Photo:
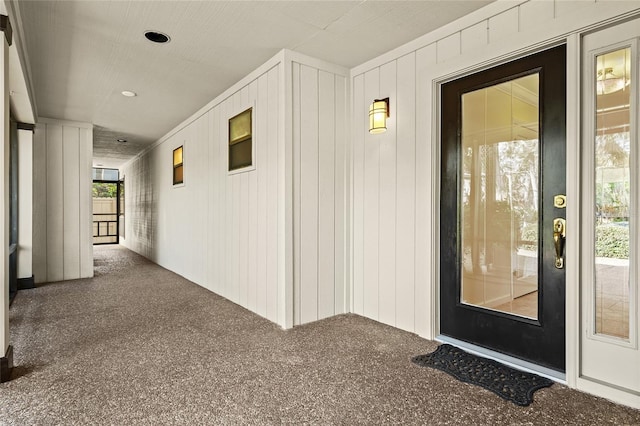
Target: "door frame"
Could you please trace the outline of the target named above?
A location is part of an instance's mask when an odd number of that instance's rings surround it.
[[[580,336],[579,301],[579,252],[580,232],[571,232],[572,224],[579,224],[580,206],[580,159],[568,153],[580,152],[580,78],[566,80],[566,149],[568,154],[566,161],[566,194],[567,198],[566,219],[568,224],[565,251],[565,267],[566,271],[565,286],[565,374],[514,357],[444,336],[440,335],[440,226],[441,144],[441,86],[445,83],[555,47],[561,44],[566,44],[566,75],[579,75],[581,59],[580,33],[557,37],[552,40],[508,53],[466,68],[456,70],[454,65],[431,78],[432,107],[431,112],[431,140],[433,141],[430,154],[432,203],[431,214],[431,274],[430,279],[431,319],[431,336],[438,341],[452,343],[474,353],[491,358],[512,366],[537,373],[572,387],[576,387],[579,369],[579,340]]]
[[[100,236],[101,237],[114,237],[116,241],[110,242],[100,242],[98,243],[94,242],[96,236],[92,237],[92,246],[99,245],[109,245],[120,244],[120,222],[119,218],[120,204],[120,180],[115,181],[96,179],[97,180],[92,180],[92,184],[97,183],[112,184],[116,186],[116,212],[112,215],[116,215],[116,234],[112,235]],[[94,218],[93,207],[93,196],[92,199],[92,218]],[[109,229],[109,226],[107,226],[107,233]],[[98,223],[98,228],[100,226]]]
[[[442,270],[443,281],[439,284],[441,303],[440,329],[447,325],[446,340],[461,340],[477,350],[488,348],[492,351],[503,351],[513,357],[528,359],[528,365],[545,365],[541,372],[549,376],[563,380],[566,361],[565,352],[566,345],[564,308],[566,304],[565,289],[565,268],[557,269],[552,262],[551,220],[555,217],[564,217],[565,210],[553,207],[553,195],[565,193],[565,183],[566,111],[566,46],[564,43],[460,79],[450,80],[440,90],[440,114],[446,113],[439,148],[448,155],[442,161],[441,178],[446,192],[455,191],[440,198],[446,217],[441,217],[439,231],[458,236],[451,241],[451,237],[443,239],[439,254],[446,271]],[[453,206],[461,215],[462,202],[460,198],[462,165],[460,133],[463,119],[461,115],[462,95],[532,75],[539,75],[540,103],[538,107],[539,129],[539,199],[536,206],[539,210],[540,252],[536,259],[539,308],[535,319],[499,312],[462,302],[462,253],[461,223],[446,212]],[[482,334],[487,326],[500,332]],[[529,345],[529,341],[539,341],[540,345]],[[450,166],[456,158],[457,167]],[[447,99],[442,95],[447,87]],[[452,256],[442,257],[446,251]],[[556,127],[560,120],[562,127]]]

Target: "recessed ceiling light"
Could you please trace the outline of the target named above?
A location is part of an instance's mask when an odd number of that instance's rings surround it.
[[[120,138],[116,140],[118,141],[116,142],[122,143],[126,143],[127,141],[126,139]]]
[[[138,95],[135,92],[127,90],[125,90],[121,92],[122,94],[123,95],[127,97],[134,97]]]
[[[169,36],[163,33],[156,31],[146,31],[144,35],[150,41],[156,43],[162,44],[167,43],[171,40]]]

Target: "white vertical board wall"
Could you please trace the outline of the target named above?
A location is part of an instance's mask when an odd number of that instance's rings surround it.
[[[62,277],[66,280],[80,277],[80,164],[80,133],[78,128],[72,128],[65,126],[62,130],[62,151],[62,202],[63,232],[62,245],[63,249],[62,264]]]
[[[2,279],[0,286],[2,293],[0,300],[0,354],[4,357],[8,356],[9,342],[10,337],[9,331],[9,252],[10,194],[10,124],[9,77],[9,46],[6,38],[0,42],[0,116],[1,123],[0,128],[2,145],[0,159],[2,180],[0,192],[2,193],[2,209],[0,215],[0,222],[3,226],[0,230],[0,239],[2,246],[0,253],[2,257],[0,272]]]
[[[46,200],[47,194],[46,181],[47,177],[46,134],[46,125],[35,126],[34,132],[33,151],[33,249],[32,253],[33,257],[32,267],[35,283],[47,282],[47,258],[46,241],[47,223]]]
[[[346,242],[345,238],[346,150],[346,131],[347,79],[344,75],[315,66],[294,61],[292,65],[293,121],[294,252],[294,325],[302,324],[328,317],[348,311],[344,258]]]
[[[217,100],[188,123],[163,139],[150,150],[123,167],[125,179],[126,235],[124,245],[194,282],[274,322],[278,322],[278,261],[278,225],[278,190],[278,150],[283,142],[278,128],[281,63],[277,63],[254,78]],[[228,119],[253,106],[253,143],[255,147],[254,169],[237,173],[228,173]],[[184,167],[184,183],[174,186],[172,180],[172,151],[183,145]]]
[[[79,184],[79,225],[80,265],[80,278],[93,277],[93,243],[92,188],[92,171],[93,149],[93,131],[92,127],[79,127],[79,136],[80,140],[79,155],[79,168],[78,172]]]
[[[396,61],[392,61],[355,77],[353,83],[353,159],[354,190],[353,212],[354,252],[353,281],[354,299],[353,308],[355,312],[387,324],[414,331],[415,269],[415,193],[416,183],[415,92],[416,54],[410,53]],[[368,109],[373,100],[390,97],[390,116],[387,122],[388,132],[374,135],[368,133]]]
[[[62,142],[63,134],[63,129],[61,125],[53,124],[46,124],[45,154],[47,159],[46,168],[46,181],[38,183],[46,185],[46,196],[45,200],[46,206],[46,227],[45,244],[47,255],[46,276],[45,281],[59,281],[64,279],[64,210],[63,206],[64,200],[64,185],[63,174],[64,170],[63,157],[64,159]]]
[[[158,214],[156,202],[158,195],[152,180],[150,164],[152,155],[150,154],[134,159],[124,170],[122,174],[125,178],[125,237],[124,245],[150,259],[156,259],[154,251],[157,244],[157,235],[156,226]]]
[[[526,50],[548,39],[566,34],[573,27],[580,28],[617,15],[630,13],[638,5],[631,2],[612,5],[585,1],[569,2],[555,1],[498,2],[357,67],[351,70],[352,124],[351,128],[352,170],[353,175],[351,223],[353,312],[428,338],[434,337],[433,302],[436,293],[437,259],[433,244],[437,235],[438,199],[433,183],[438,181],[437,169],[432,166],[438,157],[437,139],[434,139],[432,120],[434,108],[433,80],[466,71],[470,68],[512,55],[514,51]],[[387,133],[375,135],[368,134],[368,109],[373,99],[390,97],[390,114]]]
[[[347,311],[346,259],[347,153],[347,123],[348,79],[346,70],[284,50],[238,84],[210,103],[140,156],[125,165],[122,171],[125,178],[126,236],[123,244],[163,266],[284,327],[316,320]],[[240,172],[228,173],[228,120],[249,107],[253,108],[254,167]],[[182,145],[184,149],[184,184],[172,186],[172,151]],[[285,258],[288,252],[293,254],[293,261]],[[287,188],[289,175],[292,187]]]
[[[91,211],[91,175],[93,144],[91,126],[80,123],[73,123],[41,118],[35,128],[33,148],[34,165],[33,170],[33,272],[36,283],[91,277],[93,273],[92,218]]]

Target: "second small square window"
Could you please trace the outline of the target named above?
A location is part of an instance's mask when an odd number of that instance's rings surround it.
[[[236,170],[253,165],[252,156],[252,108],[250,108],[229,119],[229,171]]]
[[[183,146],[180,146],[173,151],[173,185],[180,184],[184,183],[183,174]]]

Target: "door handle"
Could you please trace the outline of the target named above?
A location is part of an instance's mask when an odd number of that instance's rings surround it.
[[[565,219],[561,218],[555,218],[553,221],[553,236],[556,255],[555,262],[555,267],[561,270],[564,266],[564,259],[563,259],[566,236],[566,223]]]

